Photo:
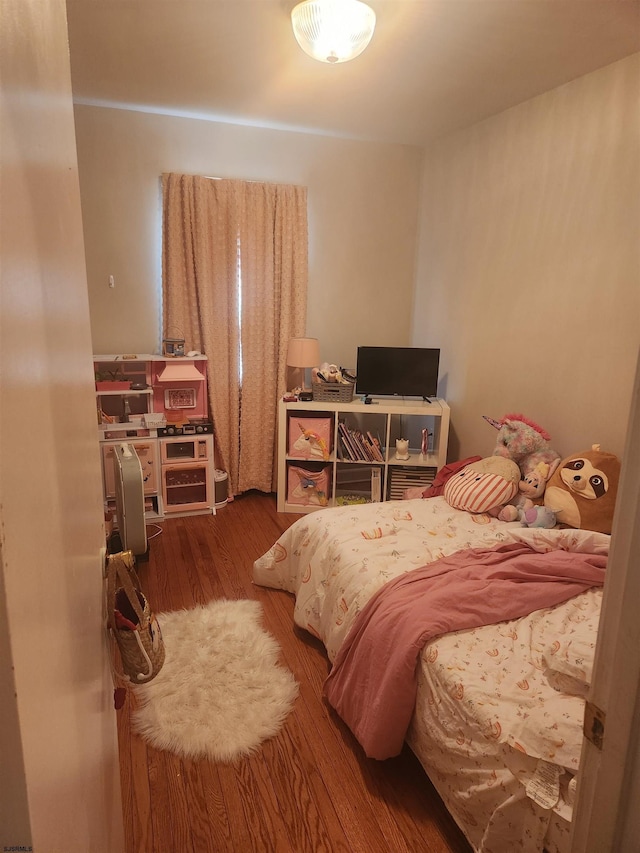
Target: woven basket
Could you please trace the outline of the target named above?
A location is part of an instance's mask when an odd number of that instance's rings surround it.
[[[349,402],[353,399],[354,383],[343,384],[345,383],[320,382],[322,383],[312,383],[313,400],[324,402]]]
[[[108,556],[107,588],[108,625],[117,643],[125,676],[133,683],[140,684],[150,681],[158,674],[164,662],[165,650],[159,625],[150,608],[148,601],[139,588],[139,582],[133,567],[133,556],[131,550]],[[116,580],[121,581],[122,585],[116,589]],[[122,627],[125,622],[131,627]]]

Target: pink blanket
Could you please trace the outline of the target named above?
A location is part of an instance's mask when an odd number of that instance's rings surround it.
[[[604,584],[606,556],[560,551],[540,553],[520,543],[488,549],[469,549],[441,559],[392,580],[377,592],[358,615],[338,653],[323,689],[329,702],[349,726],[369,757],[382,760],[399,754],[414,710],[417,686],[416,668],[421,651],[427,641],[441,634],[514,619],[567,600],[590,587]]]

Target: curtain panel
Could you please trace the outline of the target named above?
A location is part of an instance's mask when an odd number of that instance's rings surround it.
[[[178,329],[190,348],[208,355],[209,401],[214,426],[219,462],[228,473],[230,496],[252,489],[275,491],[278,399],[284,394],[288,339],[305,335],[308,271],[307,190],[302,187],[168,173],[163,175],[163,335],[172,337]]]

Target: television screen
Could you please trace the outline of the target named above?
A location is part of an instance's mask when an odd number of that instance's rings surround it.
[[[360,346],[357,353],[356,393],[366,396],[384,396],[433,397],[437,396],[437,388],[440,350],[432,348],[394,347],[378,347]]]

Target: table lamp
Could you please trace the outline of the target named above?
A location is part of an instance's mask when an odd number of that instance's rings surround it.
[[[290,339],[288,347],[286,363],[288,367],[296,369],[292,374],[292,388],[299,387],[304,390],[308,390],[305,381],[306,375],[306,369],[319,366],[320,360],[318,339],[314,338],[309,338],[300,337]]]

